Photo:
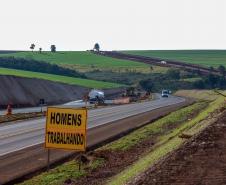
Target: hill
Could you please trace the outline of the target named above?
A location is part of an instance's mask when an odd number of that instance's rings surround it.
[[[10,56],[28,59],[32,59],[34,60],[48,62],[72,69],[75,69],[82,72],[91,71],[98,69],[99,70],[123,70],[128,70],[128,69],[132,70],[141,71],[146,70],[148,65],[136,62],[125,60],[115,59],[107,57],[96,55],[90,52],[86,51],[61,51],[54,53],[48,52],[44,52],[40,53],[38,52],[24,51],[26,52],[4,53],[0,54],[0,57],[3,57]]]
[[[0,52],[0,56],[2,60],[8,57],[15,57],[13,66],[5,62],[8,65],[1,65],[4,69],[0,69],[0,74],[7,74],[26,77],[31,77],[45,79],[72,84],[80,85],[88,87],[103,88],[111,88],[115,87],[124,86],[121,84],[132,85],[137,85],[139,81],[145,78],[146,79],[149,75],[153,75],[157,73],[165,73],[167,70],[167,68],[156,66],[151,66],[143,63],[135,62],[127,60],[116,59],[104,56],[97,55],[87,51],[60,51],[55,53],[47,52],[41,52],[43,53],[36,52],[26,51],[12,52],[14,51],[8,53]],[[44,63],[45,64],[57,65],[62,68],[74,71],[78,76],[71,76],[72,73],[69,70],[69,75],[53,72],[53,70],[46,72]],[[29,65],[28,66],[29,62],[36,64],[43,64],[43,66],[41,65],[34,70],[34,65]],[[95,80],[96,81],[83,80],[82,75],[86,77],[91,80]],[[15,73],[11,70],[4,68],[11,68],[17,69]],[[72,77],[82,78],[81,80],[75,79],[69,78]],[[18,63],[19,59],[22,60],[22,64]],[[58,75],[69,76],[71,77],[63,77]],[[51,75],[45,74],[39,75],[42,73],[48,73]],[[52,70],[54,67],[49,66]],[[29,66],[33,66],[31,70]],[[26,64],[23,60],[26,59]],[[110,82],[112,83],[105,83]]]
[[[139,50],[133,51],[122,51],[125,53],[139,55],[150,57],[155,57],[163,59],[168,59],[175,60],[188,63],[195,64],[203,65],[204,66],[209,67],[211,66],[216,68],[220,65],[222,65],[226,67],[226,50]]]
[[[78,78],[51,74],[35,72],[20,70],[5,68],[0,68],[0,75],[10,75],[22,77],[33,78],[48,80],[56,82],[59,82],[72,85],[77,85],[85,87],[94,88],[102,88],[100,89],[109,88],[115,88],[124,86],[125,85],[114,83],[106,82],[93,80]]]

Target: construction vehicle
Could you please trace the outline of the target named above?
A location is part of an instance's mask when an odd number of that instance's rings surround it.
[[[94,89],[90,91],[88,95],[89,102],[92,104],[92,103],[97,104],[95,103],[102,104],[104,103],[105,95],[104,97],[104,92],[96,89]]]

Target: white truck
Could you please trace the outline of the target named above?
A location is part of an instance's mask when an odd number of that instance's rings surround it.
[[[105,99],[104,92],[103,91],[95,89],[94,89],[90,91],[88,95],[89,99],[89,102],[92,103],[97,103],[95,102],[100,103],[104,103],[104,97]]]

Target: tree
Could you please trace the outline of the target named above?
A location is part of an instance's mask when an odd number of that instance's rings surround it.
[[[146,79],[148,80],[141,80],[139,83],[142,88],[148,92],[151,92],[153,90],[154,86],[154,84],[152,80],[150,79]]]
[[[225,74],[226,71],[224,66],[222,65],[221,64],[218,68],[218,69],[222,75],[226,75]]]
[[[100,49],[100,47],[98,43],[97,42],[94,46],[94,51],[95,49],[98,53]]]
[[[177,69],[169,69],[166,74],[167,74],[168,77],[172,79],[178,79],[179,81],[180,77],[180,71]]]
[[[200,89],[204,89],[205,88],[205,84],[203,80],[197,80],[199,81],[195,81],[193,84],[194,88]]]
[[[224,89],[225,89],[226,85],[226,80],[224,76],[221,76],[219,79],[219,88]]]
[[[52,53],[56,52],[56,46],[55,45],[51,45],[51,52],[54,52]]]
[[[218,77],[212,74],[209,74],[206,80],[206,83],[210,85],[211,88],[213,88],[217,87]]]
[[[43,52],[42,51],[42,48],[39,48],[39,53]]]
[[[33,44],[35,43],[31,44],[30,48],[32,51],[32,53],[35,47],[35,44]]]
[[[209,67],[210,71],[213,71],[214,70],[213,66],[211,66]]]

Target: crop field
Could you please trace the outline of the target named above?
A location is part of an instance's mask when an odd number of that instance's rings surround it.
[[[136,50],[132,51],[123,51],[124,53],[133,54],[151,57],[155,57],[165,59],[169,59],[184,62],[193,64],[197,64],[209,67],[211,66],[216,68],[220,65],[222,65],[226,67],[226,50],[140,50],[134,51]]]
[[[0,68],[0,75],[11,75],[15,76],[31,78],[35,78],[47,80],[64,83],[73,85],[77,85],[85,87],[94,88],[116,88],[122,86],[124,86],[123,85],[115,83],[106,82],[91,80],[78,78],[63,76],[59,75],[55,75],[44,73],[33,72],[29,71],[19,70],[4,68]]]
[[[4,57],[11,56],[23,58],[28,59],[33,59],[35,60],[48,62],[72,69],[75,69],[82,72],[89,71],[98,70],[102,70],[106,71],[109,70],[118,72],[120,69],[120,72],[127,71],[145,72],[149,72],[150,70],[149,66],[146,64],[124,60],[109,58],[111,57],[99,56],[86,51],[60,51],[55,53],[47,52],[41,52],[43,53],[35,52],[28,51],[26,52],[18,52],[14,53],[0,54],[0,57]],[[159,71],[160,69],[158,66],[157,70]]]

